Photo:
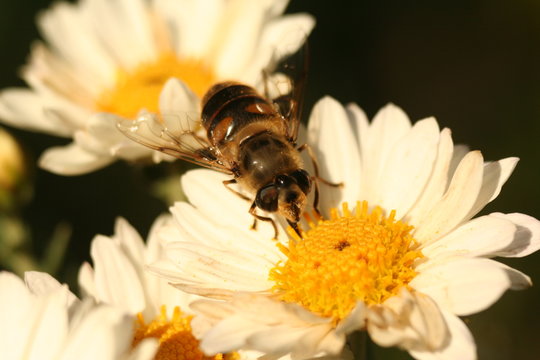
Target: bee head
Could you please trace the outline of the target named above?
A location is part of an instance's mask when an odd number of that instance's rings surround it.
[[[269,212],[277,212],[284,217],[291,223],[297,223],[305,207],[308,195],[311,188],[311,179],[308,173],[304,170],[300,169],[295,171],[288,175],[282,174],[275,177],[274,181],[258,190],[255,201],[257,206],[262,210]]]

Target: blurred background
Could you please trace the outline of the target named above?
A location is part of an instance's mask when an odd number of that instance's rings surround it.
[[[306,99],[305,117],[316,100],[329,94],[344,103],[357,102],[371,118],[380,107],[391,101],[402,107],[413,120],[435,115],[441,126],[452,128],[454,141],[482,151],[487,161],[516,155],[521,161],[499,197],[482,212],[520,212],[540,218],[540,19],[540,2],[531,0],[509,1],[496,0],[448,1],[355,1],[292,0],[287,12],[309,12],[317,18],[317,25],[310,38],[310,71]],[[73,285],[81,262],[89,259],[89,243],[96,234],[112,235],[115,217],[123,216],[145,236],[155,218],[167,209],[166,203],[155,196],[155,181],[181,166],[136,167],[120,162],[91,174],[75,177],[61,177],[36,168],[36,159],[49,146],[66,144],[68,140],[4,127],[20,142],[26,159],[28,179],[20,191],[23,205],[11,210],[21,222],[15,224],[0,217],[2,232],[29,239],[31,243],[22,242],[21,254],[31,254],[38,262],[27,259],[25,264],[54,271],[56,277]],[[507,293],[490,309],[465,319],[476,339],[480,359],[538,359],[540,352],[540,286],[524,291]],[[34,22],[35,14],[53,3],[47,0],[0,1],[0,88],[25,85],[16,75],[26,60],[31,42],[39,37]],[[530,275],[540,285],[540,254],[534,254],[526,258],[502,261]],[[409,359],[407,353],[394,349],[381,349],[371,344],[369,359]],[[58,262],[48,249],[52,240],[57,249],[65,248],[66,256]]]

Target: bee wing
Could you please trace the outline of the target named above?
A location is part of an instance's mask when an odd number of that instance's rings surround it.
[[[304,38],[304,42],[300,49],[296,51],[288,51],[287,48],[281,49],[286,53],[282,57],[275,53],[274,58],[283,60],[272,62],[271,66],[265,71],[267,97],[271,99],[277,106],[280,113],[287,121],[287,136],[289,141],[295,143],[298,136],[298,131],[301,119],[305,88],[308,70],[308,47],[307,38]],[[297,45],[291,45],[296,50]]]
[[[233,174],[230,170],[220,159],[218,151],[210,145],[199,122],[196,122],[187,118],[181,120],[178,116],[164,116],[160,119],[156,114],[144,113],[134,120],[119,120],[116,125],[120,132],[132,140],[147,147],[195,164],[228,174]]]

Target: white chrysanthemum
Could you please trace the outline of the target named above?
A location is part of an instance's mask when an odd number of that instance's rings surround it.
[[[53,359],[108,359],[112,360],[125,359],[140,360],[153,359],[157,343],[153,340],[147,340],[132,350],[131,337],[133,326],[132,319],[123,312],[114,307],[103,305],[96,305],[91,301],[80,302],[67,288],[45,273],[29,272],[25,274],[25,283],[13,273],[0,272],[0,346],[3,360],[34,359],[44,360]]]
[[[94,298],[97,302],[115,305],[134,317],[135,327],[133,336],[135,344],[146,338],[158,338],[160,344],[155,360],[174,359],[231,359],[246,360],[255,359],[262,355],[258,352],[233,349],[226,354],[219,354],[214,357],[206,357],[199,348],[199,342],[195,336],[204,332],[204,325],[199,329],[191,327],[193,314],[188,305],[201,297],[178,291],[163,279],[145,271],[145,266],[163,256],[163,249],[155,234],[155,230],[166,226],[170,221],[170,217],[161,217],[156,222],[150,232],[146,245],[135,229],[123,219],[118,219],[115,228],[115,235],[111,237],[97,235],[92,242],[91,251],[94,269],[87,262],[82,266],[79,276],[79,283],[85,294]],[[350,352],[346,351],[338,357],[327,357],[326,359],[343,359],[350,358]]]
[[[271,242],[272,228],[261,223],[259,232],[249,231],[251,218],[247,211],[249,204],[221,188],[222,176],[207,170],[189,171],[183,178],[183,186],[191,204],[178,203],[171,209],[177,224],[165,226],[159,233],[167,245],[165,257],[150,268],[180,289],[199,295],[228,300],[217,305],[200,299],[191,306],[207,318],[198,318],[207,329],[200,346],[210,353],[245,347],[277,355],[291,353],[295,359],[323,353],[332,354],[342,350],[347,334],[365,328],[374,341],[383,346],[398,346],[407,350],[417,359],[472,359],[476,357],[475,343],[468,329],[458,317],[478,312],[490,306],[508,289],[521,289],[530,286],[530,279],[520,272],[490,258],[497,257],[522,257],[540,247],[540,222],[528,215],[494,213],[472,219],[485,205],[496,197],[517,163],[516,157],[485,163],[481,153],[453,145],[449,129],[440,130],[434,118],[423,119],[412,125],[405,113],[396,106],[388,105],[378,113],[370,124],[362,111],[355,104],[344,108],[333,99],[325,98],[315,106],[308,128],[308,140],[317,152],[323,178],[344,184],[344,188],[331,188],[321,185],[321,206],[325,220],[311,216],[303,227],[305,237],[287,240],[283,230],[277,243]]]
[[[73,142],[67,146],[48,149],[40,159],[40,165],[53,172],[66,175],[80,174],[100,168],[119,158],[130,160],[150,156],[150,151],[126,139],[115,127],[116,118],[102,114],[103,112],[133,120],[141,110],[168,113],[173,109],[193,114],[199,112],[199,98],[215,81],[235,79],[255,86],[263,70],[277,54],[287,54],[298,48],[315,24],[313,18],[305,14],[282,15],[288,0],[205,0],[197,1],[175,0],[81,0],[77,5],[61,1],[39,16],[38,24],[46,43],[38,43],[33,46],[29,63],[21,73],[31,89],[7,89],[0,94],[0,118],[9,125],[71,138]],[[171,78],[176,78],[163,89],[164,84]]]
[[[168,217],[160,217],[150,232],[147,245],[134,228],[122,218],[118,219],[115,226],[115,235],[111,237],[99,235],[94,238],[91,245],[91,255],[94,267],[87,263],[82,266],[79,275],[79,284],[86,295],[94,298],[97,302],[115,305],[132,315],[135,326],[133,337],[135,344],[146,338],[158,338],[160,345],[155,359],[169,359],[171,353],[178,354],[179,358],[203,358],[203,353],[198,348],[198,341],[193,334],[191,323],[192,315],[189,310],[189,303],[199,297],[176,290],[164,280],[145,271],[145,266],[162,256],[162,247],[156,240],[153,229],[158,228],[168,221]]]
[[[163,251],[154,234],[154,229],[161,226],[167,222],[167,217],[160,217],[151,230],[146,244],[135,229],[125,220],[120,218],[115,222],[115,234],[111,237],[96,235],[91,244],[91,255],[94,267],[87,263],[82,264],[79,274],[79,285],[85,296],[93,297],[97,302],[116,305],[132,315],[141,314],[144,318],[152,319],[160,315],[163,307],[167,309],[167,314],[172,315],[175,305],[186,309],[189,301],[193,300],[193,296],[176,291],[162,279],[147,273],[144,267],[160,257]]]

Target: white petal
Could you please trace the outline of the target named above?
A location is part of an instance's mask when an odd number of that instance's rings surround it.
[[[90,297],[97,298],[97,293],[94,280],[95,276],[94,271],[90,264],[88,262],[84,262],[81,266],[79,270],[78,279],[78,285],[80,289],[83,298]]]
[[[126,360],[151,360],[155,358],[155,355],[159,347],[159,341],[154,338],[146,338],[137,345],[130,353]]]
[[[178,228],[179,232],[164,235],[174,241],[178,241],[182,240],[206,245],[210,247],[222,250],[231,250],[241,254],[244,253],[255,253],[263,256],[269,261],[274,263],[282,259],[283,255],[274,242],[269,240],[274,233],[270,226],[266,226],[260,225],[258,231],[251,230],[248,226],[244,226],[236,221],[226,225],[216,224],[216,220],[212,218],[204,216],[199,210],[186,203],[178,202],[171,208],[171,212],[174,216],[178,224]],[[279,234],[286,238],[283,230]]]
[[[360,150],[362,162],[362,170],[364,174],[365,182],[361,183],[362,189],[361,198],[369,201],[372,205],[376,205],[377,199],[381,198],[379,187],[379,183],[384,165],[391,154],[393,150],[395,143],[409,132],[411,124],[409,119],[402,109],[392,104],[388,104],[377,113],[374,118],[367,134],[359,137],[362,141]]]
[[[440,134],[437,155],[432,173],[420,197],[406,216],[407,221],[413,224],[417,224],[420,220],[427,216],[435,204],[440,200],[447,188],[449,180],[449,169],[453,151],[453,144],[450,130],[445,127]]]
[[[262,296],[243,294],[238,294],[231,302],[223,303],[210,303],[206,301],[196,301],[191,305],[195,310],[204,312],[208,310],[216,325],[202,337],[201,348],[208,353],[225,352],[246,346],[254,350],[268,351],[272,354],[281,356],[294,350],[303,351],[309,348],[316,353],[331,351],[335,351],[336,339],[341,339],[341,346],[343,346],[344,337],[336,336],[330,333],[332,326],[328,319],[318,317],[295,304],[288,304]],[[327,336],[335,336],[333,341],[328,341]],[[303,341],[299,348],[296,348],[298,341]],[[330,347],[321,349],[322,344]],[[306,342],[310,342],[309,346]]]
[[[257,80],[263,75],[261,69],[266,68],[278,59],[282,59],[289,55],[294,54],[305,43],[308,36],[316,23],[312,16],[305,14],[292,14],[278,18],[268,23],[264,27],[256,49],[246,68],[234,76],[241,81],[250,84],[255,84]],[[304,56],[300,52],[298,56]],[[302,68],[297,71],[303,71]]]
[[[473,151],[466,155],[460,163],[454,175],[447,191],[437,204],[431,209],[430,215],[419,220],[419,224],[411,224],[416,226],[415,239],[424,244],[433,241],[447,233],[455,227],[465,220],[477,198],[482,183],[483,165],[483,159],[479,151]]]
[[[458,144],[453,147],[452,157],[450,165],[448,174],[449,178],[451,178],[455,172],[459,164],[463,159],[470,151],[469,147],[467,145],[459,144]]]
[[[93,240],[91,246],[91,254],[94,264],[95,274],[96,294],[99,300],[111,304],[117,305],[133,314],[143,311],[145,307],[145,297],[137,270],[128,259],[113,242],[112,240],[106,237],[98,235]]]
[[[141,269],[145,264],[145,250],[146,252],[144,241],[139,234],[136,229],[123,218],[120,217],[116,219],[115,226],[114,237],[125,255],[134,265],[139,265]]]
[[[263,258],[250,253],[240,254],[231,251],[214,249],[192,243],[178,243],[167,246],[167,254],[171,261],[179,267],[188,279],[192,279],[192,282],[199,283],[205,288],[212,287],[228,289],[239,291],[263,291],[267,290],[272,286],[272,282],[267,279],[268,273],[272,265]]]
[[[177,54],[187,58],[205,58],[215,35],[219,33],[222,18],[224,15],[226,2],[222,0],[174,1],[176,0],[158,0],[154,2],[156,10],[171,26],[173,48],[175,49]]]
[[[449,331],[449,335],[447,338],[447,343],[440,349],[435,350],[429,349],[425,351],[411,350],[409,352],[415,359],[424,360],[453,360],[457,359],[464,360],[473,360],[477,358],[476,353],[476,346],[473,338],[470,332],[464,323],[456,316],[446,311],[442,311],[443,316]]]
[[[270,17],[272,17],[280,15],[284,12],[287,7],[289,0],[273,0],[268,3],[268,6],[267,11]]]
[[[73,143],[62,147],[53,147],[46,150],[41,156],[39,160],[39,166],[42,168],[57,174],[64,175],[79,175],[99,169],[113,162],[114,158],[111,156],[98,155],[84,150],[76,144]]]
[[[512,283],[508,272],[497,262],[489,259],[475,258],[453,258],[433,265],[425,264],[418,267],[419,274],[411,281],[410,285],[419,291],[429,295],[442,307],[448,309],[454,313],[461,316],[469,315],[486,309],[499,299],[502,294],[511,287]]]
[[[0,347],[3,351],[7,359],[18,359],[22,358],[29,339],[31,312],[34,303],[33,298],[21,279],[13,273],[2,271],[0,274],[0,291],[2,295],[0,299],[0,324],[4,324],[4,326],[0,326]],[[13,331],[13,327],[5,326],[9,324],[17,324],[17,331]]]
[[[101,306],[91,310],[75,328],[71,329],[67,343],[62,354],[58,359],[61,360],[78,359],[82,360],[103,359],[117,359],[121,354],[127,350],[132,339],[132,329],[133,319],[124,315],[116,309],[112,307]]]
[[[422,253],[431,260],[442,257],[453,256],[477,257],[484,256],[493,256],[512,244],[517,228],[512,222],[505,219],[490,215],[480,217],[472,220],[462,225],[442,238],[428,245],[422,249]]]
[[[513,171],[519,159],[517,158],[509,158],[493,162],[489,162],[484,165],[483,181],[481,189],[476,202],[468,215],[469,219],[475,215],[488,203],[495,199],[499,194],[502,187]]]
[[[489,215],[491,216],[498,217],[512,222],[517,226],[517,230],[514,235],[513,241],[508,247],[497,252],[495,255],[507,257],[524,257],[536,251],[540,248],[540,221],[528,215],[517,213],[508,214],[494,213]]]
[[[368,318],[368,330],[371,337],[375,342],[383,346],[392,346],[396,345],[406,349],[436,349],[442,346],[448,335],[448,331],[443,319],[442,315],[436,303],[428,296],[417,292],[411,293],[407,291],[402,291],[400,295],[389,299],[384,303],[378,306],[374,306],[369,309]]]
[[[65,302],[65,294],[61,291],[57,291],[46,296],[38,298],[31,310],[31,325],[30,336],[27,340],[28,347],[26,349],[28,359],[43,360],[52,359],[56,359],[57,355],[64,344],[65,338],[68,331],[68,325],[67,308]]]
[[[351,125],[354,130],[355,137],[359,146],[359,151],[365,147],[368,141],[369,133],[369,121],[365,113],[356,103],[351,103],[347,105],[346,109],[351,120]]]
[[[103,85],[107,84],[108,79],[114,78],[115,65],[113,60],[105,50],[84,18],[84,5],[79,6],[65,3],[55,3],[51,9],[43,13],[38,17],[37,22],[47,41],[66,62],[84,71],[80,71],[80,76],[90,81],[97,82]]]
[[[365,303],[361,302],[357,302],[356,306],[354,308],[346,318],[341,321],[336,328],[336,334],[348,334],[354,332],[352,331],[363,329],[365,325],[366,319],[366,313],[367,309]]]
[[[152,225],[147,238],[145,256],[146,258],[145,263],[149,264],[154,261],[159,259],[163,254],[163,247],[161,243],[160,234],[163,229],[168,227],[173,226],[173,220],[171,214],[163,214],[156,219]]]
[[[267,6],[270,2],[260,2],[241,0],[233,0],[228,3],[224,13],[222,15],[220,26],[217,30],[212,45],[211,52],[206,54],[212,61],[212,65],[218,77],[223,79],[230,78],[235,78],[235,74],[241,73],[248,63],[249,56],[238,57],[238,54],[252,54],[256,48],[257,43],[261,34],[263,25],[265,21]],[[242,18],[242,22],[237,20]]]
[[[426,184],[433,170],[433,165],[436,158],[439,139],[439,128],[434,117],[417,122],[405,136],[395,143],[385,163],[379,178],[378,190],[381,196],[375,204],[381,206],[385,209],[391,209],[396,210],[396,218],[401,218],[417,200],[424,190]]]
[[[286,354],[291,353],[291,359],[305,359],[313,357],[318,354],[336,355],[342,351],[345,341],[345,335],[337,336],[330,325],[320,326],[297,328],[292,328],[285,326],[279,326],[270,328],[256,333],[247,339],[247,345],[266,353]]]
[[[55,278],[48,274],[43,272],[29,271],[24,273],[25,282],[29,290],[34,294],[40,296],[45,296],[54,292],[57,292],[63,295],[57,295],[64,297],[66,307],[71,306],[76,300],[77,302],[77,297],[68,289],[67,285],[63,285],[56,280]]]
[[[47,115],[46,109],[51,106],[47,101],[31,90],[23,89],[13,88],[4,90],[0,94],[0,119],[5,123],[11,126],[35,131],[39,131],[54,135],[67,137],[71,135],[73,130],[56,121],[55,118]]]
[[[336,183],[344,182],[344,188],[331,188],[324,184],[320,184],[320,195],[321,209],[326,212],[332,207],[338,206],[341,201],[349,201],[355,203],[358,199],[360,172],[360,161],[359,154],[353,150],[358,147],[349,118],[343,107],[335,100],[329,97],[325,97],[318,102],[313,109],[309,122],[308,137],[308,143],[315,145],[314,149],[320,170],[320,176],[326,180]]]
[[[115,59],[123,67],[129,69],[151,59],[157,54],[157,50],[149,22],[150,16],[146,3],[140,0],[121,0],[113,2],[102,0],[87,1],[88,10],[85,14],[95,30],[99,35],[100,40]]]
[[[110,153],[109,148],[116,146],[117,144],[128,139],[116,128],[116,118],[113,114],[99,113],[89,117],[89,118],[85,128],[88,135],[95,139],[94,142],[98,144],[96,147],[87,149],[90,151],[108,153]]]
[[[253,218],[248,212],[250,204],[236,195],[229,191],[223,186],[222,181],[229,179],[222,174],[214,171],[203,169],[188,171],[181,179],[182,186],[190,202],[199,210],[209,218],[213,219],[216,223],[225,225],[234,224],[239,224],[248,228],[253,223]],[[219,198],[219,201],[214,200]]]
[[[161,114],[183,114],[187,113],[190,115],[193,113],[197,113],[199,109],[199,100],[196,94],[194,94],[184,82],[175,78],[170,78],[165,84],[160,94],[159,103],[159,107]],[[166,123],[167,129],[173,129],[170,124]]]
[[[411,325],[424,341],[426,347],[430,349],[438,349],[448,336],[448,330],[437,304],[430,297],[418,292],[412,293],[417,306],[417,311],[413,311],[411,314]]]
[[[201,349],[208,354],[224,353],[233,351],[246,346],[246,338],[255,331],[258,329],[253,326],[253,322],[247,319],[229,317],[221,323],[205,334],[200,344]]]

